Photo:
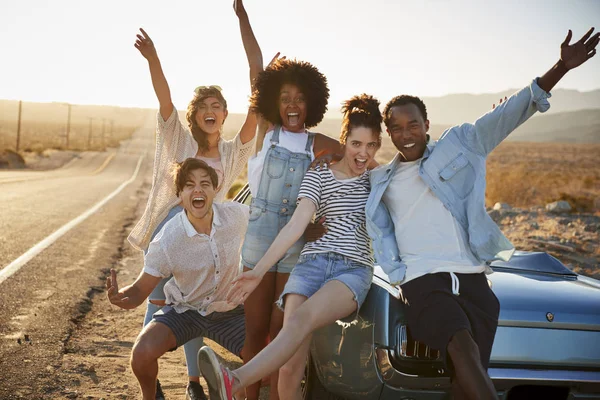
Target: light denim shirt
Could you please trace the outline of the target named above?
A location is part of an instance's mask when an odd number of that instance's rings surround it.
[[[419,175],[434,194],[438,197],[464,230],[465,237],[474,255],[482,262],[488,262],[495,259],[509,260],[515,250],[513,246],[485,210],[486,164],[487,155],[515,129],[532,116],[536,111],[545,112],[550,106],[548,99],[551,95],[540,88],[535,78],[530,85],[514,94],[506,101],[481,117],[473,124],[464,124],[450,128],[444,132],[436,143],[428,145],[420,162]],[[389,276],[391,284],[401,284],[405,276],[406,266],[400,258],[392,219],[382,197],[400,160],[398,154],[389,164],[381,166],[371,172],[371,193],[366,205],[366,217],[367,229],[373,241],[373,250],[378,263]]]

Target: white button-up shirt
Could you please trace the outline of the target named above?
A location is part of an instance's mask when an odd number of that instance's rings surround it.
[[[203,316],[215,312],[225,312],[237,307],[225,300],[232,280],[238,275],[241,245],[248,225],[248,206],[235,202],[213,203],[213,221],[210,235],[199,234],[190,222],[184,210],[168,221],[150,244],[145,260],[144,272],[157,277],[165,278],[173,275],[164,288],[166,303],[171,305],[179,314],[191,309],[199,311]]]

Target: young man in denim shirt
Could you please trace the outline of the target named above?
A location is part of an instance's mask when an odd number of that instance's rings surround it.
[[[591,30],[576,43],[569,44],[572,34],[570,30],[561,47],[560,60],[547,72],[472,124],[465,124],[448,129],[436,143],[429,143],[427,109],[419,98],[407,95],[395,97],[385,106],[384,119],[388,133],[399,152],[391,163],[374,170],[371,175],[371,194],[366,207],[367,225],[377,260],[389,277],[392,284],[401,285],[408,325],[415,339],[441,351],[452,375],[452,390],[455,398],[482,399],[498,399],[494,386],[486,371],[498,322],[499,303],[488,285],[484,272],[488,269],[487,263],[495,259],[509,260],[515,250],[512,245],[485,211],[485,172],[487,155],[516,128],[538,111],[545,112],[549,107],[550,91],[568,71],[581,65],[595,54],[600,37]]]

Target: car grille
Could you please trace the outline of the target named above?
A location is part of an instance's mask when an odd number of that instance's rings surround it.
[[[400,357],[408,359],[433,361],[440,360],[441,355],[439,350],[435,350],[424,344],[413,339],[407,326],[405,325],[399,325],[397,333],[397,345],[398,347],[396,351]]]

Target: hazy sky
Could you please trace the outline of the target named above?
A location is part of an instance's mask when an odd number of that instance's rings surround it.
[[[521,87],[532,78],[545,72],[559,58],[559,46],[570,27],[576,40],[592,26],[600,27],[600,0],[552,0],[454,1],[434,0],[416,1],[392,0],[244,0],[266,64],[277,50],[288,56],[312,62],[328,77],[331,91],[330,110],[335,110],[343,99],[362,92],[374,94],[383,102],[400,93],[433,96],[463,92],[481,93]],[[149,107],[157,107],[146,62],[133,46],[138,27],[144,27],[154,40],[177,108],[186,108],[195,86],[213,84],[222,86],[232,112],[245,111],[249,91],[248,70],[237,21],[230,0],[102,0],[0,0],[0,98]],[[558,86],[586,91],[600,88],[600,55],[567,76]]]

